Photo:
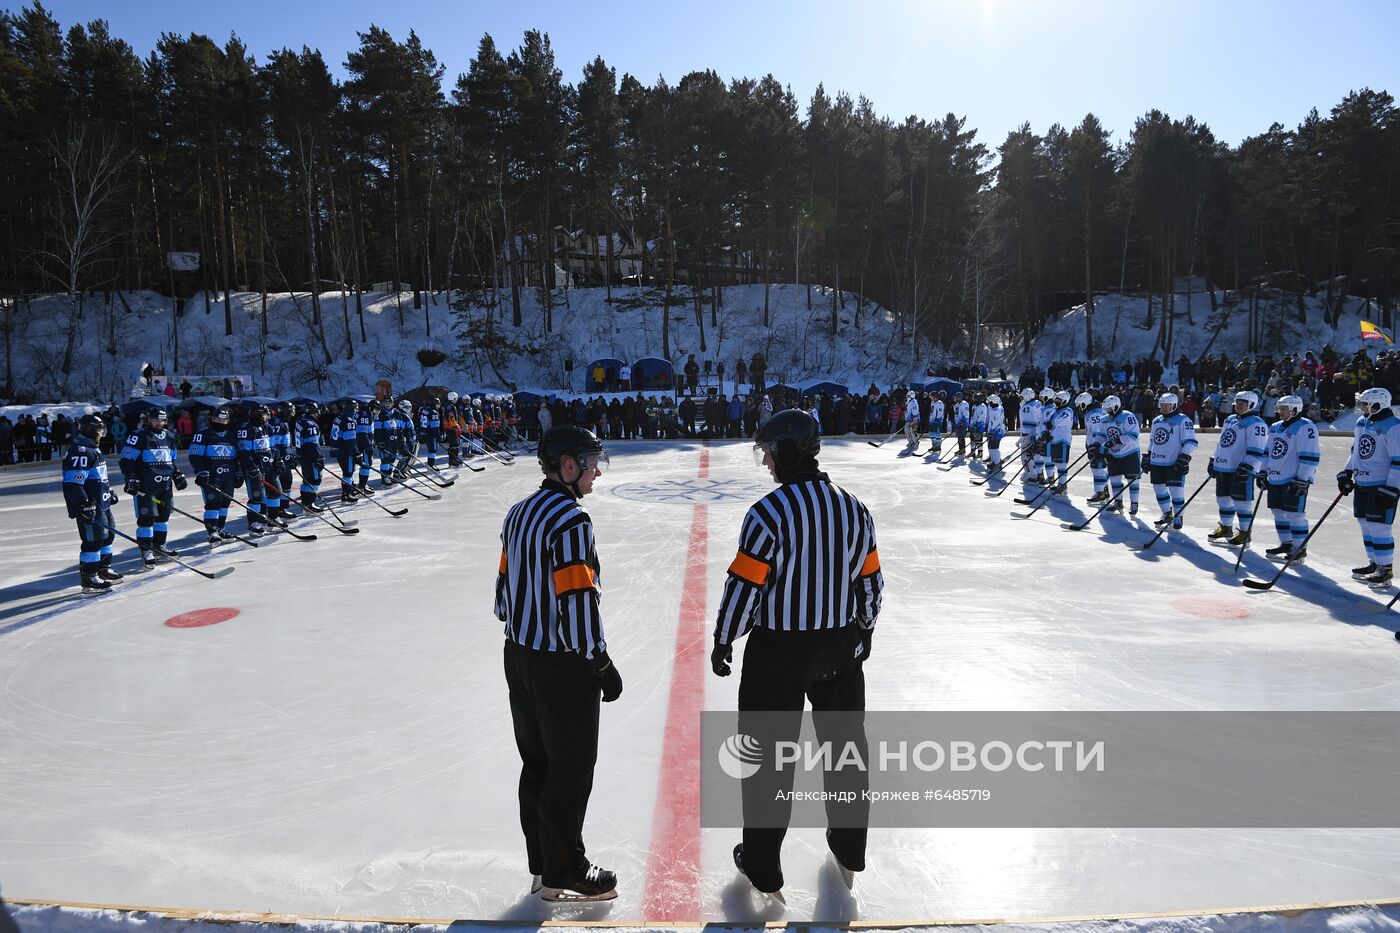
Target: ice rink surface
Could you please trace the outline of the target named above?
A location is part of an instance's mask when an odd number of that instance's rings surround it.
[[[754,900],[730,863],[737,831],[698,827],[698,710],[734,708],[738,678],[713,678],[706,663],[712,621],[745,506],[772,486],[743,442],[672,444],[611,444],[612,468],[585,503],[596,522],[608,643],[627,685],[620,701],[604,707],[600,758],[585,836],[593,859],[619,873],[621,896],[612,904],[550,910],[530,896],[514,798],[518,770],[501,667],[501,626],[490,613],[503,512],[540,481],[532,457],[460,477],[438,502],[395,490],[378,500],[411,511],[395,520],[370,504],[350,508],[363,533],[345,538],[309,518],[295,527],[320,539],[208,551],[194,522],[174,516],[171,539],[205,569],[234,564],[234,575],[210,582],[178,568],[140,574],[99,598],[72,597],[78,543],[59,491],[59,464],[0,472],[0,877],[6,898],[351,916],[637,921],[926,920],[1207,910],[1400,896],[1400,831],[1068,830],[876,830],[853,896],[840,885],[819,829],[792,830],[784,847],[787,911]],[[1156,505],[1145,487],[1142,513],[1066,533],[1059,522],[1083,517],[1088,471],[1073,482],[1073,496],[1022,522],[1009,517],[1019,486],[995,500],[969,484],[969,467],[947,469],[901,453],[902,439],[875,451],[862,440],[827,441],[821,465],[872,509],[887,587],[867,678],[870,710],[1388,710],[1400,708],[1399,616],[1345,571],[1365,561],[1347,500],[1309,545],[1310,559],[1269,593],[1248,592],[1237,580],[1275,571],[1258,551],[1275,541],[1263,514],[1239,579],[1229,576],[1233,553],[1204,544],[1216,515],[1209,489],[1190,507],[1185,528],[1142,554],[1127,545],[1149,538]],[[1315,521],[1330,500],[1348,440],[1328,437],[1310,512]],[[238,611],[220,624],[176,629],[167,619],[212,607]],[[134,528],[126,497],[116,510],[123,531]],[[130,569],[132,549],[117,542],[118,567]],[[198,513],[193,487],[176,504]]]

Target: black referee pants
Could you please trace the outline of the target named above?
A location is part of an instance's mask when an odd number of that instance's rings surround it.
[[[581,879],[589,866],[581,833],[593,782],[599,732],[600,688],[586,660],[577,653],[538,651],[505,640],[504,665],[516,743],[523,763],[518,788],[521,829],[525,837],[530,874],[541,875],[545,886],[562,887]]]
[[[823,711],[865,711],[865,687],[862,663],[854,659],[860,640],[859,628],[853,623],[840,629],[784,632],[755,627],[746,638],[739,692],[740,730],[745,732],[743,712],[786,711],[793,714],[777,738],[798,741],[804,700],[811,703],[818,742],[830,741],[837,750],[849,742],[857,744],[862,760],[868,760],[864,725],[852,729],[849,717],[840,717],[837,726],[823,720]],[[792,790],[793,770],[771,774],[766,770],[742,783],[745,818],[743,862],[745,873],[758,891],[773,892],[783,887],[780,853],[792,804],[776,800],[779,791]],[[862,802],[856,805],[827,802],[828,821],[840,807],[846,826],[829,829],[828,846],[842,865],[853,871],[864,870],[869,806],[861,796],[869,787],[867,772],[849,768],[824,774],[826,791],[854,791]],[[749,813],[764,813],[763,826],[750,826]],[[849,826],[853,814],[860,826]],[[761,729],[767,738],[773,730]]]

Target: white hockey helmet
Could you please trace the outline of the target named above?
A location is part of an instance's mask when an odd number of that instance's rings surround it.
[[[473,407],[479,408],[482,404],[482,399],[479,397],[472,397],[472,403]]]
[[[407,399],[403,399],[398,402],[399,409],[407,413],[411,413],[413,409],[412,403]]]
[[[1044,387],[1041,391],[1039,396],[1042,402],[1048,402],[1054,400],[1055,396],[1055,391],[1048,387]]]
[[[1086,391],[1080,393],[1075,399],[1075,406],[1082,411],[1086,409],[1094,403],[1093,395]]]
[[[1061,406],[1065,406],[1069,405],[1071,398],[1070,393],[1065,390],[1060,390],[1054,394],[1054,399],[1057,404]]]
[[[1276,407],[1280,409],[1287,408],[1292,413],[1287,417],[1293,417],[1301,414],[1303,410],[1304,406],[1301,398],[1295,395],[1287,395],[1278,400]]]
[[[1159,410],[1169,408],[1174,411],[1179,407],[1179,400],[1176,394],[1167,391],[1158,397],[1157,402]]]
[[[1232,404],[1237,405],[1242,402],[1247,405],[1246,413],[1256,410],[1259,406],[1259,397],[1255,392],[1247,390],[1242,390],[1234,394]]]
[[[1390,392],[1382,387],[1370,388],[1356,395],[1356,409],[1364,416],[1370,416],[1392,407],[1392,397]]]
[[[1034,400],[1036,396],[1035,390],[1029,387],[1022,389],[1020,395],[1023,402],[1028,402]]]
[[[991,408],[1000,407],[1001,403],[1000,397],[996,394],[992,394],[987,397],[987,403]]]
[[[1109,395],[1103,401],[1102,406],[1106,413],[1111,416],[1116,414],[1121,411],[1122,406],[1119,397],[1115,395]]]
[[[458,401],[459,397],[458,393],[454,391],[447,392],[447,401],[450,403],[454,403]]]

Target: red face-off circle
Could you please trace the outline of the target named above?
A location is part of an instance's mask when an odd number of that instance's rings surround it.
[[[1208,619],[1243,619],[1251,615],[1251,610],[1231,599],[1203,597],[1181,597],[1170,602],[1173,608],[1185,614]]]
[[[166,620],[164,624],[168,627],[177,628],[191,628],[208,626],[217,624],[237,616],[241,611],[235,608],[220,607],[197,610],[181,614]]]

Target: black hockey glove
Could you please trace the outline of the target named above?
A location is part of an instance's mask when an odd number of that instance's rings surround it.
[[[1254,472],[1252,467],[1248,463],[1243,463],[1234,470],[1236,476],[1242,479],[1248,479],[1250,475]]]
[[[1268,484],[1267,475],[1262,472],[1256,475],[1256,485],[1261,491],[1268,489]]]
[[[317,470],[324,470],[326,463],[325,459],[322,457],[317,457],[315,464]]]
[[[1141,457],[1141,469],[1145,472],[1151,469],[1151,454],[1148,452],[1144,452]]]
[[[732,645],[722,643],[715,639],[710,656],[710,661],[713,673],[721,677],[729,676],[731,672],[732,650]]]
[[[97,502],[89,501],[79,507],[79,514],[82,520],[90,524],[96,522],[98,510]]]
[[[208,488],[209,484],[209,474],[206,472],[200,472],[196,474],[195,481],[196,486],[202,489]]]
[[[263,474],[260,470],[255,468],[247,472],[247,479],[254,484],[255,488],[259,487],[264,478]]]
[[[873,627],[869,628],[861,627],[859,632],[860,640],[860,647],[856,657],[857,660],[863,663],[869,660],[872,648],[873,632]]]
[[[1181,477],[1185,477],[1189,472],[1191,457],[1187,454],[1181,454],[1175,462],[1174,466],[1176,471]]]
[[[1394,509],[1399,498],[1400,500],[1400,491],[1395,487],[1386,485],[1381,487],[1377,490],[1377,494],[1380,498],[1382,504],[1385,508]]]
[[[612,702],[619,698],[623,689],[623,683],[620,674],[605,651],[591,659],[589,663],[601,689],[603,702]]]
[[[1092,456],[1098,456],[1102,454],[1102,445],[1097,443],[1088,445],[1086,449],[1087,453]]]
[[[134,497],[140,495],[142,491],[141,483],[138,478],[133,477],[126,480],[124,486],[124,491],[129,495]]]
[[[1307,481],[1296,479],[1289,484],[1289,489],[1291,493],[1300,497],[1306,495],[1311,484]]]
[[[1337,483],[1339,491],[1342,495],[1349,495],[1355,487],[1354,478],[1354,471],[1349,469],[1344,469],[1337,474]]]
[[[172,481],[176,490],[181,491],[187,488],[188,482],[184,474],[177,470],[172,474]]]

